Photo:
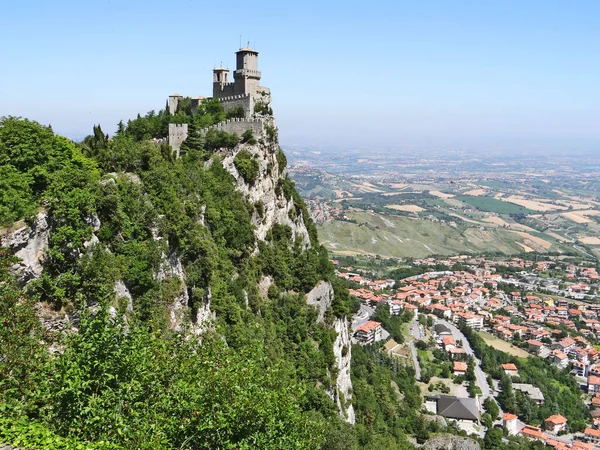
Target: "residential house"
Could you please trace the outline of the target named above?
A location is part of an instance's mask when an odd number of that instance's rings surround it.
[[[381,323],[374,321],[368,321],[363,324],[357,327],[355,334],[356,339],[363,344],[370,344],[382,338],[382,330]]]
[[[588,393],[595,394],[593,393],[600,392],[600,377],[596,376],[590,375],[587,380],[587,387]]]
[[[528,425],[527,425],[519,431],[521,435],[530,439],[535,440],[545,441],[547,437],[546,435],[540,428]]]
[[[569,362],[568,357],[565,353],[559,350],[553,350],[552,355],[552,362],[556,365],[562,369],[566,368],[567,367]]]
[[[587,376],[587,373],[589,365],[590,364],[578,361],[574,361],[573,364],[573,370],[578,376],[583,377]]]
[[[509,413],[508,412],[503,414],[503,424],[505,429],[506,429],[508,434],[513,436],[517,434],[518,432],[518,426],[517,417],[515,414]]]
[[[507,364],[502,364],[502,368],[507,375],[511,377],[517,377],[519,376],[517,367],[512,363],[505,363]]]
[[[528,347],[529,352],[530,352],[536,355],[539,355],[542,350],[543,346],[544,345],[540,342],[534,339],[531,339],[527,341]]]
[[[543,394],[540,389],[530,384],[518,383],[513,383],[513,389],[521,392],[527,395],[528,397],[536,402],[537,406],[542,406],[545,400]]]
[[[586,428],[584,431],[584,436],[587,441],[592,443],[595,444],[600,444],[600,430],[598,430],[591,428]]]
[[[475,314],[464,312],[457,314],[458,318],[458,322],[460,325],[467,326],[475,330],[481,330],[483,327],[483,317]]]
[[[458,361],[455,361],[453,365],[453,373],[456,375],[466,375],[466,374],[468,367],[467,363]]]
[[[556,434],[560,433],[558,432],[566,431],[567,425],[567,419],[561,415],[555,414],[545,419],[544,424],[546,430]]]

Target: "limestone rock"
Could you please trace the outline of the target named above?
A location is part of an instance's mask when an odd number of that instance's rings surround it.
[[[119,298],[123,298],[127,299],[127,311],[133,312],[133,300],[130,292],[122,280],[116,280],[114,287],[114,291],[118,299]]]
[[[279,171],[277,156],[279,146],[276,140],[271,140],[267,137],[263,126],[263,132],[260,136],[256,136],[257,144],[253,145],[243,144],[225,152],[222,163],[226,170],[234,177],[237,188],[251,205],[262,201],[263,207],[263,213],[261,218],[255,211],[253,219],[255,227],[255,235],[258,240],[265,240],[267,234],[275,224],[288,225],[292,230],[292,239],[300,238],[304,247],[310,247],[310,240],[308,231],[303,221],[302,213],[297,210],[296,215],[292,220],[294,205],[293,199],[287,200],[283,193],[276,194],[277,181],[285,179],[285,170]],[[246,183],[235,167],[234,161],[236,154],[243,149],[251,153],[259,164],[260,170],[259,176],[253,184]],[[274,127],[276,123],[272,120],[265,123]]]
[[[164,254],[162,256],[163,263],[155,274],[155,280],[162,281],[168,278],[177,278],[180,282],[180,293],[168,307],[170,322],[170,326],[176,330],[180,331],[184,320],[184,314],[189,302],[189,297],[185,280],[185,273],[182,266],[181,261],[176,252],[172,251],[168,256]]]
[[[426,441],[421,448],[424,450],[480,450],[480,446],[478,442],[472,439],[450,435],[438,436]]]
[[[198,310],[196,316],[196,322],[192,325],[191,330],[191,334],[199,335],[208,330],[212,327],[212,325],[216,319],[216,314],[212,311],[210,306],[211,298],[211,291],[209,286],[204,296],[202,306]]]
[[[351,346],[348,320],[345,316],[344,318],[338,319],[334,322],[334,328],[337,333],[337,337],[333,344],[333,348],[338,374],[336,382],[336,393],[335,398],[341,417],[349,423],[355,424],[355,413],[351,402],[352,398],[352,384],[350,375],[351,353]]]
[[[318,315],[317,322],[322,322],[326,311],[329,307],[333,299],[333,289],[330,283],[324,281],[320,281],[305,297],[307,304],[315,306],[318,308]]]
[[[19,275],[19,281],[24,284],[33,279],[37,278],[41,275],[43,268],[43,264],[48,247],[50,228],[48,222],[48,217],[46,211],[39,211],[32,226],[24,225],[0,238],[1,245],[14,251],[14,255],[22,260],[11,269]]]

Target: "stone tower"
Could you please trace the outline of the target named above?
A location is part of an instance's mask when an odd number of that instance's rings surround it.
[[[220,97],[224,95],[233,95],[233,88],[232,83],[229,82],[229,68],[218,67],[213,69],[213,97]]]
[[[261,73],[258,69],[258,52],[250,48],[242,48],[236,52],[236,69],[234,73],[235,87],[235,94],[238,95],[256,94],[258,90],[261,77]]]
[[[169,112],[171,115],[175,115],[179,102],[182,98],[181,94],[176,93],[170,95],[168,101]]]

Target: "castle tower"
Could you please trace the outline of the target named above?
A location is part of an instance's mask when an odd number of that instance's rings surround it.
[[[253,95],[257,93],[261,77],[261,73],[258,69],[258,52],[250,48],[242,48],[236,52],[236,69],[234,73],[235,87],[235,94],[239,94],[244,95],[249,94]]]
[[[168,104],[169,112],[171,115],[175,115],[180,100],[181,100],[182,96],[176,93],[174,94],[169,95]]]
[[[226,87],[229,85],[229,68],[218,67],[213,69],[213,97],[221,97],[227,89]],[[230,95],[233,93],[228,93],[225,95]]]

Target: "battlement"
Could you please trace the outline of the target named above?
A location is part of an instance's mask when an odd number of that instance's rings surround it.
[[[234,74],[245,74],[252,75],[256,76],[260,78],[261,77],[261,73],[259,70],[247,69],[238,69],[236,70],[235,70]]]
[[[222,125],[226,125],[226,124],[242,122],[247,123],[263,123],[265,119],[259,118],[231,118],[208,127],[205,129],[217,128]]]
[[[175,134],[180,134],[184,132],[187,132],[188,126],[188,124],[178,124],[173,123],[169,124],[169,131]]]
[[[221,97],[219,98],[221,102],[233,101],[238,100],[250,98],[251,94],[239,94],[237,95],[229,96],[225,97]]]
[[[204,132],[211,130],[223,131],[229,133],[234,133],[240,136],[247,130],[251,130],[255,136],[261,135],[263,130],[264,119],[258,118],[232,118],[216,124],[204,129]]]

